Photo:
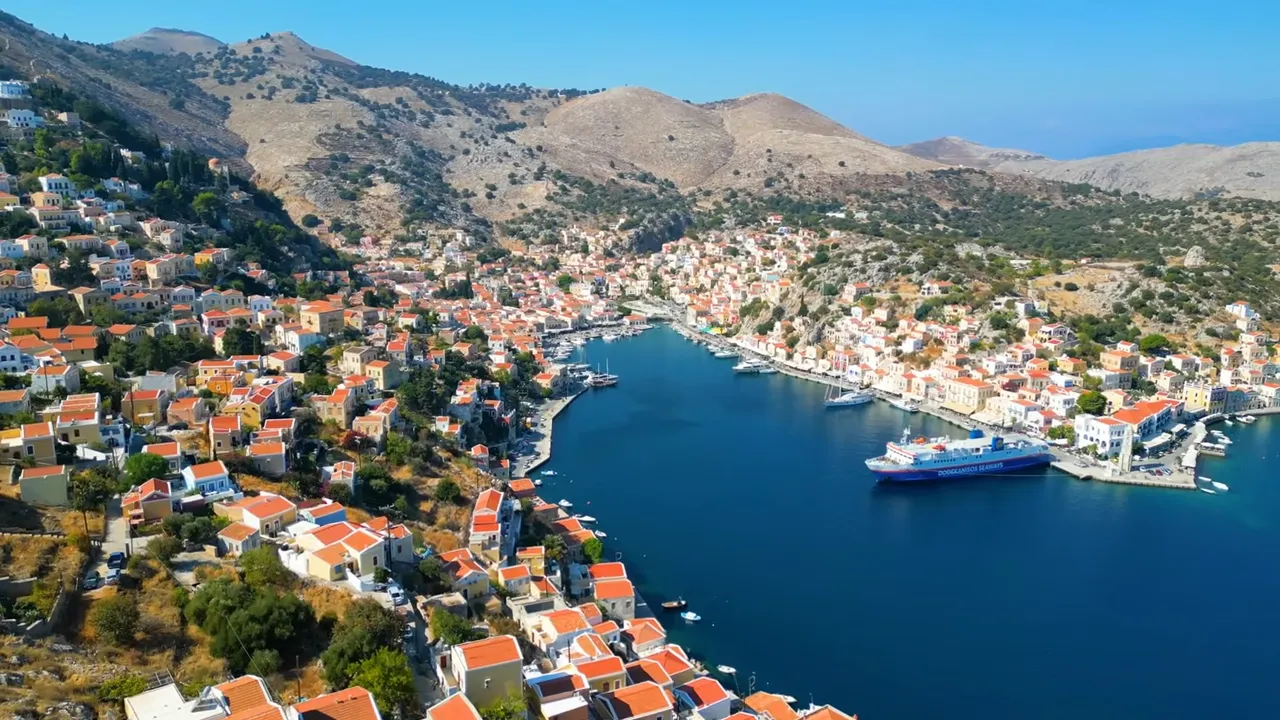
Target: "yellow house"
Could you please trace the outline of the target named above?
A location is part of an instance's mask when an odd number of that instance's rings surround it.
[[[966,415],[974,413],[982,409],[985,405],[987,400],[996,394],[995,386],[984,381],[968,377],[957,377],[947,382],[944,406],[949,409]]]
[[[31,271],[33,284],[36,290],[41,290],[47,289],[53,286],[51,271],[50,267],[43,262],[32,267]]]
[[[27,468],[23,469],[21,477],[21,498],[24,503],[48,506],[66,506],[70,505],[68,491],[69,476],[68,467],[61,465]]]
[[[53,425],[50,421],[23,425],[17,428],[0,431],[0,455],[19,462],[29,461],[38,466],[48,466],[56,464],[56,450]]]
[[[300,311],[300,321],[304,328],[326,336],[339,333],[343,330],[343,312],[341,308],[328,301],[318,301],[302,304]]]
[[[365,374],[371,378],[379,391],[390,391],[398,387],[402,380],[399,364],[393,360],[375,360],[365,364]]]
[[[167,399],[167,393],[163,390],[140,390],[136,389],[125,393],[121,403],[121,414],[128,419],[135,425],[148,425],[154,423],[159,424],[164,422],[164,410]]]
[[[477,707],[485,707],[512,694],[520,694],[522,686],[521,668],[523,659],[517,640],[508,634],[453,646],[450,653],[452,668],[461,693]]]

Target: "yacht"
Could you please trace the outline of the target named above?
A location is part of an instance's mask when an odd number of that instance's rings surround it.
[[[601,530],[594,530],[593,533],[598,538],[608,538],[607,533]]]
[[[697,622],[702,619],[700,615],[691,611],[680,612],[680,617],[685,620],[689,622]]]
[[[890,401],[891,406],[909,413],[914,413],[920,410],[919,404],[904,397],[900,398],[895,398]]]
[[[536,487],[541,487],[543,483],[541,479],[535,479],[534,478],[533,483]]]
[[[561,508],[570,509],[573,507],[573,503],[565,499],[562,499],[557,503]]]
[[[1245,424],[1251,424],[1256,422],[1257,418],[1252,415],[1246,415],[1236,418],[1241,422]]]
[[[761,373],[763,369],[768,366],[761,361],[748,359],[736,364],[733,368],[734,372],[746,374],[754,374]]]
[[[827,395],[824,401],[824,405],[828,408],[834,408],[855,406],[871,402],[874,398],[873,394],[867,391],[861,390],[846,391],[836,396],[832,391],[834,388],[829,387]]]
[[[1229,486],[1224,483],[1216,481],[1212,481],[1211,483],[1213,487],[1217,490],[1225,492],[1229,490]]]
[[[774,374],[778,372],[777,368],[771,365],[765,364],[758,370],[758,374]]]
[[[557,472],[553,470],[544,470],[540,472],[544,476],[556,476]]]
[[[735,359],[739,357],[739,354],[730,350],[724,350],[722,351],[717,351],[713,353],[713,357],[717,359]]]
[[[619,336],[615,334],[606,334],[601,337],[606,342],[613,342],[619,339]]]
[[[575,514],[573,517],[578,520],[582,523],[595,523],[597,520],[593,516],[580,514]]]

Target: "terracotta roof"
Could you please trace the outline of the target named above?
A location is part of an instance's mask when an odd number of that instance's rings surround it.
[[[806,720],[856,720],[856,716],[852,717],[828,705],[805,715]]]
[[[605,693],[597,696],[611,708],[615,716],[620,720],[651,715],[672,709],[671,697],[657,684],[650,682],[644,682],[625,687],[610,693]]]
[[[637,684],[643,682],[653,682],[664,686],[673,684],[672,678],[662,667],[659,662],[643,658],[626,665],[629,679],[632,684]]]
[[[256,529],[243,523],[237,522],[229,525],[218,533],[218,536],[232,541],[239,542],[243,541],[255,533]]]
[[[301,720],[377,720],[379,716],[372,696],[365,688],[355,687],[319,696],[311,700],[293,706],[293,710]]]
[[[476,709],[463,693],[457,693],[449,698],[429,708],[426,715],[427,720],[480,720],[480,716]]]
[[[582,663],[576,666],[579,672],[590,681],[604,677],[625,673],[625,667],[623,661],[617,656],[610,655],[609,657]]]
[[[259,519],[264,519],[287,512],[297,507],[291,501],[281,496],[275,495],[268,496],[264,495],[256,499],[256,501],[244,507],[243,511]]]
[[[209,478],[228,473],[225,464],[221,461],[213,461],[194,465],[187,469],[193,479],[200,480]]]
[[[773,720],[798,720],[799,716],[791,706],[779,695],[761,691],[748,696],[744,701],[747,707],[760,714],[767,715]]]
[[[687,695],[695,708],[703,708],[721,701],[728,699],[728,695],[719,682],[712,678],[704,676],[695,679],[679,688],[681,692]]]
[[[596,598],[602,600],[614,600],[634,597],[634,588],[631,582],[625,579],[613,579],[609,580],[599,581],[594,584],[594,593]]]
[[[62,474],[65,470],[65,466],[61,465],[54,466],[23,468],[21,475],[21,479],[47,477]]]
[[[589,625],[581,611],[575,607],[546,613],[542,616],[558,634],[564,634],[591,629]]]
[[[268,706],[271,702],[264,685],[258,677],[250,675],[246,675],[242,677],[214,686],[226,699],[231,713],[235,714],[261,707]]]
[[[462,656],[466,669],[471,670],[502,664],[514,662],[518,663],[522,661],[522,656],[516,639],[508,634],[462,644],[457,646]]]
[[[626,573],[625,566],[620,562],[604,562],[591,565],[589,568],[590,577],[594,580],[600,580],[626,578]]]

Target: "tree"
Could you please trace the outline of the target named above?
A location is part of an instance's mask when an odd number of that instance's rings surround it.
[[[521,694],[517,690],[478,710],[482,720],[521,720],[527,716],[527,706]]]
[[[215,657],[224,658],[232,672],[238,674],[249,669],[255,653],[263,649],[271,649],[282,655],[292,656],[298,653],[300,647],[313,638],[316,626],[314,612],[305,601],[291,593],[279,593],[271,589],[253,589],[246,584],[220,578],[204,583],[186,604],[182,611],[187,620],[200,628],[210,639],[209,652]]]
[[[115,645],[126,645],[132,643],[140,617],[140,613],[135,596],[131,594],[117,594],[96,602],[91,613],[90,620],[98,636]]]
[[[87,511],[101,509],[105,512],[105,504],[112,491],[110,482],[100,474],[92,472],[77,473],[71,480],[69,490],[70,500],[72,509],[81,511],[86,535],[90,534],[87,519]]]
[[[1168,338],[1161,334],[1149,334],[1139,339],[1139,346],[1142,352],[1146,353],[1150,353],[1168,349],[1171,344]]]
[[[240,558],[240,564],[246,584],[255,589],[264,588],[286,589],[292,586],[293,575],[285,568],[273,546],[265,545],[243,553]]]
[[[442,478],[434,489],[433,496],[437,501],[450,503],[458,501],[461,497],[461,490],[457,483],[450,478]]]
[[[153,478],[163,478],[169,471],[169,466],[167,460],[161,456],[151,453],[144,452],[130,456],[126,462],[124,468],[126,476],[131,485],[139,485]]]
[[[603,557],[604,548],[602,543],[599,538],[593,537],[585,541],[582,547],[583,553],[588,562],[592,564],[600,562]]]
[[[182,541],[175,537],[163,536],[152,538],[147,547],[147,551],[161,563],[168,566],[173,557],[182,551],[183,545]]]
[[[435,555],[431,555],[420,561],[418,566],[419,572],[426,582],[433,585],[442,583],[444,578],[444,568],[439,558]]]
[[[374,656],[381,649],[398,646],[403,625],[396,615],[372,599],[364,598],[353,603],[335,629],[328,647],[322,655],[325,681],[331,688],[338,689],[348,687],[359,663]]]
[[[487,633],[476,628],[467,620],[443,608],[433,608],[430,613],[429,624],[432,636],[436,639],[442,640],[449,645],[455,645],[483,638]]]
[[[1095,390],[1091,390],[1082,394],[1077,401],[1077,406],[1081,412],[1093,415],[1100,415],[1104,413],[1107,405],[1107,400],[1101,393]]]
[[[558,561],[563,559],[565,551],[564,540],[558,535],[548,535],[543,542],[546,557],[551,560]]]
[[[380,649],[370,657],[356,664],[351,679],[351,684],[368,690],[373,696],[381,714],[385,717],[406,716],[416,705],[416,693],[413,674],[406,656],[402,653],[385,647]]]
[[[304,214],[300,220],[300,224],[307,228],[314,228],[321,224],[321,220],[316,215],[308,213],[309,214]]]
[[[238,327],[233,327],[226,330],[223,337],[223,345],[224,353],[229,356],[236,355],[263,355],[263,344],[261,336],[255,332]]]
[[[574,281],[571,275],[565,273],[559,275],[556,280],[557,284],[562,291],[567,292]]]
[[[192,210],[201,221],[212,226],[217,224],[217,219],[223,208],[223,202],[216,193],[206,191],[198,194],[191,203]]]

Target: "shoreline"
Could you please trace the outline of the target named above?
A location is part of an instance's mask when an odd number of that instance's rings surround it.
[[[578,397],[586,391],[579,390],[570,395],[551,399],[533,416],[538,420],[535,426],[539,432],[539,437],[533,442],[534,455],[519,457],[511,469],[511,478],[522,478],[550,460],[553,440],[554,419]]]
[[[1172,475],[1158,476],[1147,474],[1144,469],[1167,468],[1166,464],[1152,462],[1142,465],[1143,469],[1124,472],[1109,464],[1089,463],[1087,459],[1051,445],[1048,450],[1056,459],[1048,465],[1054,469],[1080,480],[1169,489],[1197,490],[1196,472],[1184,473],[1182,468],[1174,465]],[[804,370],[768,357],[729,338],[700,332],[676,320],[670,320],[670,328],[694,343],[735,350],[767,362],[781,374],[831,387],[847,388],[848,384],[836,378]],[[916,400],[920,411],[968,431],[976,428],[986,431],[987,426],[959,416],[924,400]],[[878,401],[885,401],[888,393],[872,387],[871,391]],[[1023,436],[1020,432],[1005,432],[1006,435]],[[1272,408],[1272,412],[1280,412],[1280,408]]]

